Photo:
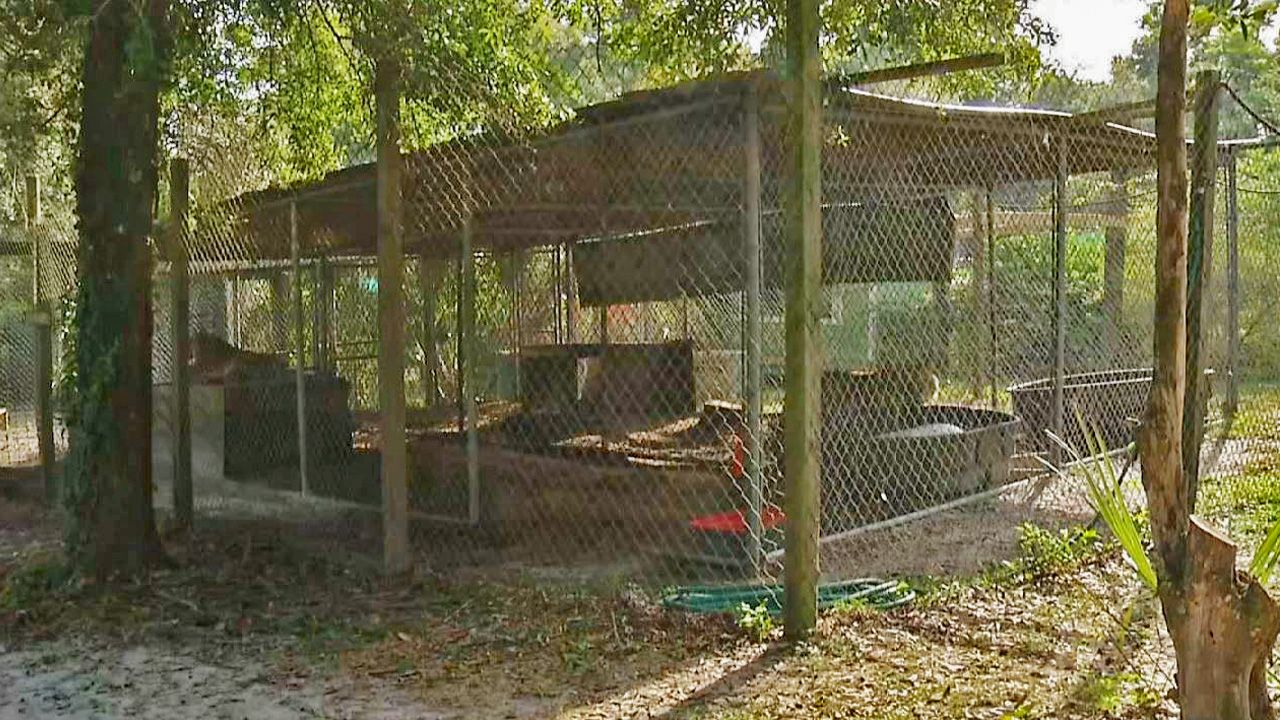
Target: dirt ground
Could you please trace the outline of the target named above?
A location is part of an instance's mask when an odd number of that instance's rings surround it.
[[[1151,604],[1141,599],[1128,570],[1103,543],[1049,566],[1032,568],[1016,558],[975,580],[920,586],[924,598],[909,608],[882,614],[857,607],[826,614],[817,640],[795,647],[779,644],[777,628],[754,637],[724,616],[691,616],[663,610],[649,593],[625,586],[566,583],[564,575],[509,567],[497,572],[437,575],[422,567],[412,580],[387,581],[375,572],[376,524],[363,515],[315,525],[309,515],[246,517],[239,507],[202,508],[200,530],[190,538],[165,538],[175,566],[141,582],[105,587],[57,583],[56,523],[39,508],[38,485],[28,471],[0,481],[0,572],[5,586],[0,605],[0,718],[387,718],[821,718],[1159,717],[1167,713],[1165,661]]]
[[[0,471],[0,719],[217,718],[379,718],[384,720],[491,718],[762,720],[766,718],[977,719],[1172,717],[1169,647],[1156,608],[1105,534],[1087,530],[1092,515],[1071,482],[1021,485],[1000,497],[828,548],[825,570],[839,576],[841,557],[856,567],[909,575],[919,598],[904,608],[882,613],[858,604],[827,611],[812,642],[786,645],[771,622],[749,624],[730,616],[687,615],[662,608],[655,588],[643,589],[573,570],[505,562],[467,571],[433,566],[431,539],[418,538],[419,562],[412,577],[390,580],[378,574],[378,516],[251,487],[198,495],[198,527],[190,537],[164,536],[172,566],[142,581],[99,587],[67,579],[59,563],[57,523],[41,506],[39,482],[30,468]],[[1229,527],[1247,552],[1280,513],[1280,390],[1241,414],[1249,420],[1210,450],[1222,456],[1216,470],[1228,478],[1205,484],[1202,511]]]

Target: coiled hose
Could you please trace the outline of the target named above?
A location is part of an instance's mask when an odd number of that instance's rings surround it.
[[[663,596],[664,607],[696,613],[729,613],[738,611],[744,604],[752,609],[763,605],[772,616],[781,615],[785,592],[780,585],[706,585],[681,587]],[[859,604],[882,610],[897,608],[912,602],[918,595],[905,582],[875,578],[863,578],[818,586],[818,608],[823,609],[845,604]]]

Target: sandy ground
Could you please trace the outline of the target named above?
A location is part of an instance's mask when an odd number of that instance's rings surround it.
[[[450,713],[432,711],[411,699],[403,690],[389,685],[358,684],[344,677],[271,679],[272,672],[266,664],[243,657],[229,656],[224,663],[214,663],[145,644],[126,648],[88,648],[63,642],[49,642],[29,650],[0,652],[0,718],[41,718],[75,720],[208,718],[222,720],[292,720],[306,718],[366,718],[370,720],[435,720],[450,717]]]
[[[187,569],[116,597],[51,598],[29,615],[0,612],[0,718],[75,720],[130,718],[371,718],[385,720],[495,718],[670,718],[742,720],[813,717],[885,719],[1168,717],[1168,647],[1150,603],[1144,606],[1129,570],[1112,554],[1067,574],[1006,585],[975,584],[921,606],[887,614],[827,616],[819,640],[796,648],[746,639],[728,620],[691,620],[621,596],[585,590],[574,572],[503,567],[452,579],[421,568],[417,582],[387,585],[377,577],[377,518],[327,503],[229,483],[197,494],[206,533],[174,554]],[[995,498],[879,532],[871,541],[832,544],[823,555],[828,574],[859,571],[940,577],[971,576],[1017,556],[1020,522],[1060,527],[1092,519],[1078,484],[1070,479],[1019,487]],[[0,582],[16,568],[56,546],[58,525],[36,503],[38,487],[28,467],[0,478]],[[1231,441],[1217,449],[1222,473],[1240,473],[1252,452],[1276,452],[1277,445]],[[307,634],[334,638],[319,651],[308,645]],[[522,576],[516,585],[494,584],[497,576]]]

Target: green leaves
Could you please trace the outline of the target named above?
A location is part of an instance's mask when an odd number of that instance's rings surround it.
[[[1050,437],[1072,460],[1069,468],[1052,468],[1060,477],[1070,480],[1075,471],[1084,477],[1089,502],[1116,538],[1124,552],[1126,559],[1146,586],[1154,593],[1158,583],[1156,572],[1146,550],[1142,534],[1139,530],[1135,515],[1126,502],[1121,482],[1110,459],[1110,453],[1096,424],[1086,420],[1077,408],[1076,422],[1086,440],[1088,456],[1084,457],[1060,437],[1050,433]]]
[[[1260,584],[1267,585],[1277,565],[1280,561],[1280,520],[1271,527],[1263,541],[1252,557],[1248,570],[1249,574],[1255,578]]]

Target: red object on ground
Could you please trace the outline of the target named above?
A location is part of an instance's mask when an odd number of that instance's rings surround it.
[[[726,512],[699,517],[690,521],[690,528],[696,531],[738,534],[745,534],[748,530],[745,510],[734,510]],[[764,508],[761,514],[762,527],[766,530],[774,529],[781,526],[785,520],[785,515],[781,509],[776,506],[770,505]]]

